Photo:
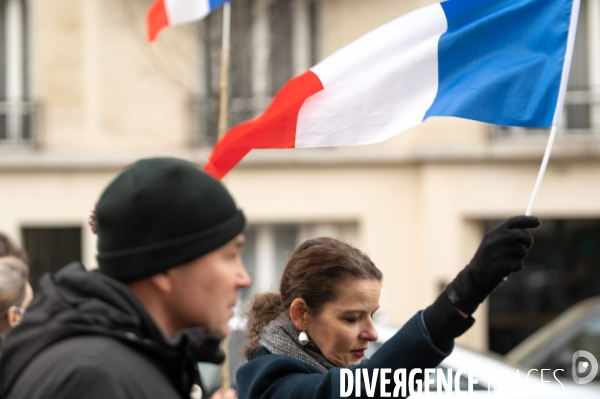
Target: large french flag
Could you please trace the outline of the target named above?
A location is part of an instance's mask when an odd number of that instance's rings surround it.
[[[230,0],[156,0],[149,8],[147,14],[147,37],[149,42],[154,41],[162,29],[168,26],[176,25],[190,22],[202,19],[215,9],[219,7]]]
[[[252,148],[300,148],[357,145],[379,142],[410,128],[433,116],[453,116],[501,125],[531,127],[546,127],[559,122],[567,82],[579,7],[579,0],[451,0],[419,9],[380,27],[335,53],[303,74],[292,79],[283,87],[263,114],[230,130],[216,146],[204,170],[219,179],[233,168]]]

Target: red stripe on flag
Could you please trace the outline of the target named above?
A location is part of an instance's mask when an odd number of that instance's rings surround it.
[[[149,7],[147,14],[147,40],[152,43],[156,38],[161,29],[169,25],[169,22],[164,0],[157,0]]]
[[[232,169],[251,149],[278,148],[295,148],[297,118],[301,107],[307,98],[322,90],[323,86],[318,76],[310,70],[288,81],[276,95],[271,103],[263,114],[247,122],[241,124],[231,129],[215,147],[204,170],[219,180]]]

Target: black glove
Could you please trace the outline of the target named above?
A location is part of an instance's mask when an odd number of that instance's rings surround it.
[[[481,302],[511,273],[519,271],[523,268],[523,262],[533,242],[533,236],[524,229],[537,227],[541,224],[538,218],[529,216],[517,216],[507,220],[486,234],[473,258],[470,262],[444,290],[451,303],[458,309],[469,315],[473,313]]]
[[[470,328],[474,321],[472,317],[465,318],[458,313],[458,309],[470,316],[482,301],[501,283],[506,276],[523,268],[523,261],[533,242],[532,236],[524,229],[537,227],[540,223],[537,217],[518,216],[509,219],[485,235],[475,255],[471,261],[445,289],[432,305],[425,309],[423,315],[426,327],[435,345],[443,351],[449,350],[454,339]]]

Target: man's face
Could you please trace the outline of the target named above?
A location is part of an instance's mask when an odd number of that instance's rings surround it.
[[[223,246],[186,264],[170,269],[166,272],[171,282],[172,289],[169,296],[169,301],[172,320],[176,331],[186,328],[202,326],[209,332],[224,338],[230,333],[228,321],[233,315],[233,308],[236,304],[239,289],[250,287],[251,280],[240,259],[245,237],[241,234]]]

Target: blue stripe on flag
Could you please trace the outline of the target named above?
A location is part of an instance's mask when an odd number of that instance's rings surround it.
[[[209,0],[210,8],[211,12],[212,11],[217,8],[224,4],[225,3],[230,1],[228,0]]]
[[[424,119],[433,116],[454,116],[507,126],[546,127],[551,125],[557,101],[569,29],[572,0],[449,0],[441,4],[448,22],[448,31],[441,36],[438,47],[439,81],[438,93]]]

